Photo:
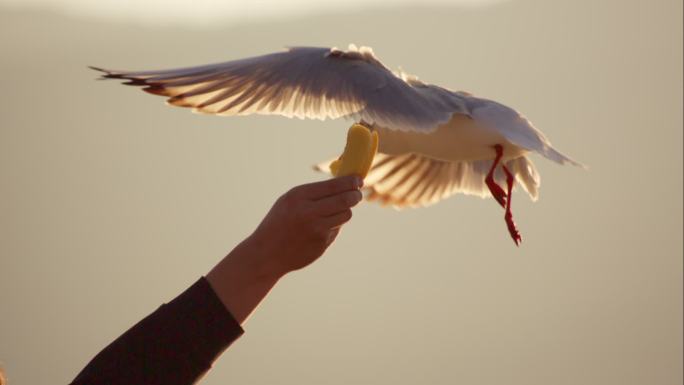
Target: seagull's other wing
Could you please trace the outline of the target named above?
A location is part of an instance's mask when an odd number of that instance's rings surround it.
[[[492,165],[493,160],[455,162],[438,160],[411,153],[392,155],[377,153],[372,166],[364,182],[364,189],[368,190],[367,199],[398,208],[428,206],[457,193],[479,196],[483,198],[490,197],[491,193],[485,184],[485,177]],[[527,157],[523,156],[507,161],[506,165],[511,171],[527,193],[533,200],[537,199],[540,180],[535,167]],[[493,176],[499,184],[505,184],[505,176],[499,167]],[[318,171],[329,172],[330,161],[313,166]]]
[[[114,71],[91,67],[104,73],[103,78],[125,79],[128,85],[143,86],[146,92],[169,97],[168,104],[192,108],[198,112],[221,115],[276,114],[292,117],[319,119],[347,117],[400,130],[429,132],[448,120],[454,112],[465,111],[461,99],[450,97],[428,97],[415,87],[421,83],[402,75],[397,76],[385,67],[373,54],[370,48],[350,46],[349,52],[326,48],[296,47],[282,52],[205,66],[167,70],[138,72]]]
[[[517,111],[512,108],[491,100],[473,97],[466,94],[464,100],[471,117],[475,120],[487,125],[490,128],[497,131],[513,144],[531,151],[537,152],[551,160],[561,164],[569,163],[576,166],[585,167],[585,166],[575,161],[553,148],[550,142],[541,131],[534,127],[530,121]]]

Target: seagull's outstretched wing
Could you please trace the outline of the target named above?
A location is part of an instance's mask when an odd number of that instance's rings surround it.
[[[91,68],[104,72],[103,78],[125,79],[129,85],[143,86],[145,91],[168,97],[168,104],[192,108],[198,112],[221,115],[278,114],[290,117],[319,119],[348,117],[400,130],[430,132],[440,124],[448,121],[453,113],[466,111],[459,98],[453,98],[448,92],[427,94],[422,91],[423,84],[391,72],[375,57],[370,49],[350,47],[349,51],[325,48],[298,47],[277,53],[205,66],[157,71],[131,72]]]
[[[412,153],[392,155],[377,152],[370,170],[364,181],[364,189],[368,191],[366,198],[371,201],[375,201],[398,208],[428,206],[457,193],[478,196],[484,198],[492,196],[485,184],[485,177],[492,164],[492,160],[454,162],[439,160]],[[523,188],[533,200],[537,200],[540,179],[536,169],[531,161],[527,157],[523,156],[505,162],[507,166]],[[494,175],[495,180],[501,184],[505,184],[505,176],[499,167]],[[329,161],[313,166],[316,170],[329,173]]]

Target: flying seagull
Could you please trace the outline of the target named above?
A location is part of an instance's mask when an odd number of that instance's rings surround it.
[[[378,153],[365,180],[366,198],[399,208],[427,206],[456,193],[493,197],[505,210],[504,218],[516,246],[522,240],[511,214],[511,195],[516,179],[533,201],[537,199],[540,180],[537,170],[527,155],[533,151],[560,164],[581,165],[553,148],[547,138],[516,110],[494,101],[424,83],[416,77],[400,72],[393,72],[381,63],[370,48],[350,45],[347,52],[336,48],[293,47],[281,52],[209,65],[157,71],[117,71],[90,67],[103,73],[102,78],[123,79],[127,85],[140,86],[147,92],[167,97],[170,105],[192,108],[195,112],[226,116],[256,114],[275,114],[291,117],[318,119],[348,118],[365,125],[379,134]],[[317,170],[328,171],[329,161],[316,166]]]

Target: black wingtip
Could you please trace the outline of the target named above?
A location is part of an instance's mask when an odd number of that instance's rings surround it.
[[[89,68],[102,73],[102,75],[101,73],[102,78],[113,79],[127,79],[126,74],[115,71],[102,68],[93,66],[86,66]]]
[[[163,87],[158,86],[153,84],[149,84],[146,79],[131,76],[124,72],[109,70],[102,68],[94,66],[86,66],[89,68],[96,71],[100,72],[100,77],[95,80],[101,80],[114,79],[125,80],[120,84],[131,86],[149,86],[143,90],[150,93],[159,95],[168,96],[164,91]]]
[[[99,78],[95,79],[98,80],[104,80],[112,78],[116,78],[116,76],[109,70],[108,70],[98,67],[88,65],[87,68],[97,71],[101,73]]]
[[[91,66],[87,66],[87,68],[100,72],[106,72],[102,69],[97,67]],[[101,76],[93,80],[104,80],[104,79],[103,75],[99,75]]]

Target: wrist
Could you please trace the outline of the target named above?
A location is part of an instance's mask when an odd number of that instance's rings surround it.
[[[205,277],[219,298],[238,323],[242,324],[263,298],[283,275],[274,260],[261,243],[252,238],[248,237],[219,262]]]
[[[271,241],[262,239],[254,233],[243,241],[232,253],[239,254],[235,258],[248,259],[249,270],[255,279],[277,280],[284,276],[287,272],[280,262],[278,251],[273,248]]]

